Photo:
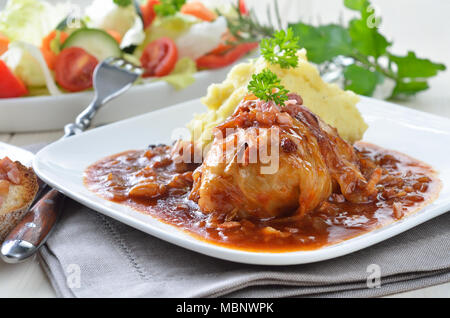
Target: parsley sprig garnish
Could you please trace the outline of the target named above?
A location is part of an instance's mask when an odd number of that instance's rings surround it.
[[[176,14],[182,7],[186,2],[186,0],[161,0],[160,3],[155,5],[154,7],[155,13],[159,16],[171,16]]]
[[[277,75],[268,69],[264,69],[261,73],[253,74],[251,79],[248,85],[248,91],[252,93],[257,97],[262,100],[267,101],[272,101],[279,105],[283,105],[288,99],[287,95],[289,91],[285,89]]]
[[[299,38],[294,36],[293,30],[289,27],[286,31],[282,30],[278,31],[273,34],[272,38],[266,38],[261,40],[260,46],[261,50],[261,54],[269,63],[274,64],[279,64],[281,68],[285,68],[296,67],[298,64],[298,57],[295,55],[300,48],[299,43]]]

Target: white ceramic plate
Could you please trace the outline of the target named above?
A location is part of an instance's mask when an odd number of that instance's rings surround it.
[[[44,96],[4,99],[0,99],[0,132],[31,132],[61,129],[67,124],[73,122],[76,117],[89,103],[93,97],[93,91],[88,92],[72,93],[56,96]],[[101,109],[95,118],[93,125],[99,125],[113,122],[146,113],[158,109],[203,96],[208,86],[212,83],[222,82],[225,78],[231,67],[227,67],[218,70],[202,71],[195,74],[195,83],[182,90],[176,90],[166,82],[161,81],[135,86],[121,96],[111,101]]]
[[[150,216],[140,213],[125,206],[108,201],[87,190],[83,184],[83,172],[87,166],[108,155],[131,149],[141,149],[156,143],[168,143],[174,128],[183,127],[193,114],[204,110],[198,99],[107,126],[52,144],[37,154],[33,165],[38,175],[44,180],[70,197],[97,211],[159,238],[200,253],[235,262],[266,265],[284,265],[308,263],[329,259],[353,252],[385,240],[446,212],[450,209],[450,151],[450,120],[373,99],[363,98],[358,106],[370,127],[363,140],[391,149],[397,150],[429,163],[440,172],[440,177],[443,182],[443,188],[437,200],[417,213],[392,224],[338,244],[311,251],[276,253],[247,252],[214,245],[197,239],[172,226],[165,224]]]

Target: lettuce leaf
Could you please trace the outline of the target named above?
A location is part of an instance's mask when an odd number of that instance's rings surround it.
[[[177,13],[176,15],[167,17],[159,17],[154,21],[150,27],[145,30],[145,39],[137,48],[134,53],[139,59],[145,47],[150,43],[159,38],[164,37],[168,37],[175,40],[190,29],[192,25],[201,22],[200,20],[192,16]]]
[[[194,83],[195,79],[193,75],[197,72],[196,63],[191,59],[186,57],[179,60],[178,61],[174,69],[169,75],[157,78],[152,78],[142,79],[141,83],[150,83],[156,81],[164,81],[168,83],[173,86],[176,90],[180,90],[185,88]]]
[[[192,59],[186,57],[179,60],[176,65],[173,71],[168,75],[159,79],[165,81],[172,85],[175,89],[180,90],[185,88],[190,85],[194,83],[195,79],[193,76],[197,71],[196,64]]]
[[[4,8],[0,13],[0,32],[6,36],[12,41],[21,41],[33,44],[37,46],[41,45],[42,38],[57,26],[59,22],[67,16],[70,10],[69,3],[53,5],[45,1],[31,0],[9,0]]]

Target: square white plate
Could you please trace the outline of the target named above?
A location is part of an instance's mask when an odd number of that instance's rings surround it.
[[[358,106],[370,128],[366,133],[364,140],[390,149],[394,149],[414,157],[432,165],[438,171],[443,182],[443,188],[438,199],[417,213],[392,224],[338,244],[311,251],[276,253],[249,252],[222,247],[199,240],[148,215],[143,214],[128,207],[105,200],[90,192],[83,184],[83,172],[87,166],[106,156],[127,150],[146,148],[149,144],[170,143],[174,128],[183,128],[195,112],[203,112],[204,108],[197,99],[100,128],[88,132],[50,145],[37,154],[33,165],[36,172],[42,179],[68,196],[95,210],[147,233],[177,245],[211,256],[235,262],[266,265],[284,265],[308,263],[329,259],[353,252],[385,240],[450,210],[450,120],[373,99],[363,98]]]

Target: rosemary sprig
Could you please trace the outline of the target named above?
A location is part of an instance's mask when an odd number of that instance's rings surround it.
[[[217,10],[217,14],[226,17],[229,31],[237,41],[241,43],[246,42],[259,42],[263,38],[270,37],[274,33],[275,29],[272,25],[265,25],[260,22],[256,15],[254,9],[250,9],[248,15],[243,15],[240,11],[238,5],[231,5],[236,17],[230,17]],[[270,16],[270,6],[268,6],[268,13]]]

